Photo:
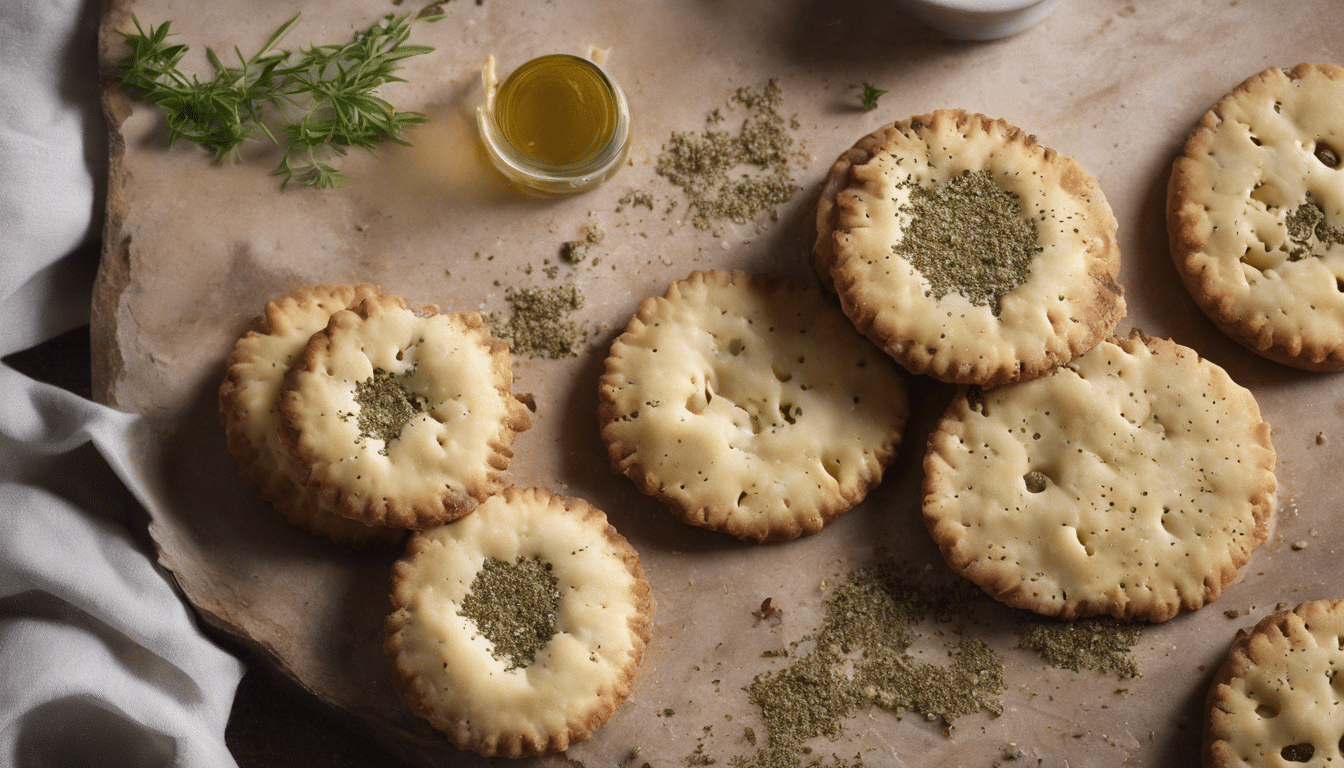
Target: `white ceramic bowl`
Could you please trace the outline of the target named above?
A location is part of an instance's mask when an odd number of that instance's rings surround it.
[[[969,40],[992,40],[1018,33],[1040,22],[1054,10],[1060,0],[896,0],[910,15],[953,38]]]

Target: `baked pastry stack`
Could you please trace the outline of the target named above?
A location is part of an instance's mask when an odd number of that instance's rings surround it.
[[[470,313],[446,314],[410,307],[404,300],[382,294],[373,285],[303,287],[268,303],[264,314],[235,346],[220,393],[220,408],[230,450],[246,479],[292,523],[341,543],[360,545],[399,539],[398,530],[424,528],[460,517],[504,486],[514,436],[530,426],[529,412],[512,395],[512,378],[507,343],[491,338],[479,316]]]

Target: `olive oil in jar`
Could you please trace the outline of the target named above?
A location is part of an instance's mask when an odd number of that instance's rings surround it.
[[[616,172],[624,161],[628,147],[629,127],[628,107],[621,89],[598,64],[576,56],[555,53],[525,62],[497,86],[493,78],[493,59],[483,74],[487,98],[478,113],[482,139],[494,165],[511,180],[530,191],[548,195],[563,195],[590,189]]]
[[[583,163],[597,154],[611,139],[616,127],[617,107],[615,95],[605,75],[592,62],[573,56],[557,54],[537,58],[522,65],[505,80],[496,95],[495,119],[505,140],[518,151],[540,163],[555,166],[570,166]]]

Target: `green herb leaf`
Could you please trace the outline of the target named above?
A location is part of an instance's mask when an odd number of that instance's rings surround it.
[[[296,52],[275,48],[299,20],[297,14],[282,25],[253,56],[247,58],[235,47],[238,66],[227,66],[212,49],[205,52],[215,76],[206,81],[184,74],[178,66],[189,46],[169,43],[170,22],[145,29],[133,15],[136,33],[122,33],[131,52],[112,66],[112,74],[164,113],[170,144],[184,138],[215,151],[217,161],[236,158],[239,146],[260,134],[285,148],[285,153],[272,175],[280,176],[282,189],[293,179],[310,186],[328,188],[345,182],[345,176],[327,161],[345,154],[348,147],[372,148],[385,141],[407,144],[400,134],[408,126],[425,121],[420,113],[399,111],[374,93],[384,83],[404,81],[394,74],[404,59],[433,51],[425,45],[404,45],[414,23],[438,21],[443,15],[389,15],[345,44],[311,46]]]
[[[879,89],[868,83],[863,83],[862,106],[865,111],[870,111],[876,108],[878,104],[878,99],[889,91]]]

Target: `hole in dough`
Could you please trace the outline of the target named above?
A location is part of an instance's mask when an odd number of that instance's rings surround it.
[[[1334,146],[1327,142],[1318,140],[1315,144],[1313,153],[1318,160],[1324,165],[1331,168],[1339,168],[1341,164],[1341,154]]]
[[[1027,490],[1032,493],[1042,493],[1049,485],[1049,477],[1042,472],[1033,470],[1024,475],[1023,479]]]
[[[1309,762],[1313,757],[1315,749],[1311,743],[1303,742],[1286,746],[1282,748],[1280,754],[1283,759],[1290,762],[1303,763]]]
[[[1075,529],[1075,535],[1079,544],[1083,547],[1086,555],[1090,557],[1094,555],[1095,551],[1086,540],[1086,537],[1081,530]]]
[[[1272,719],[1278,716],[1280,712],[1279,707],[1274,702],[1260,702],[1256,708],[1256,714],[1262,718],[1267,719]]]

